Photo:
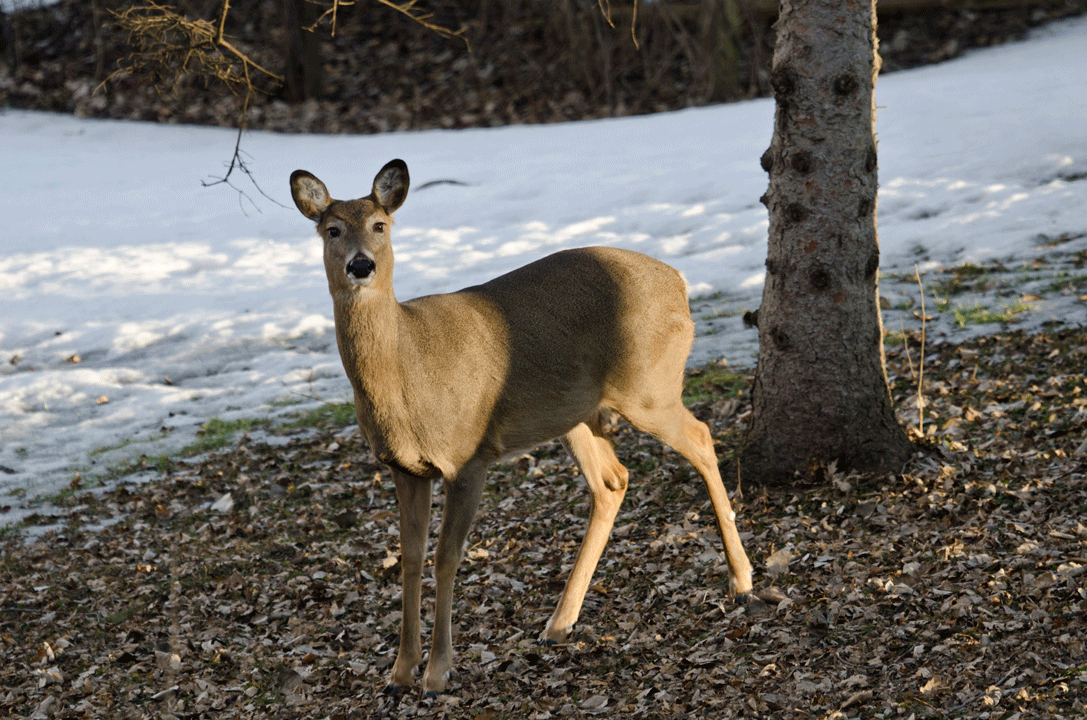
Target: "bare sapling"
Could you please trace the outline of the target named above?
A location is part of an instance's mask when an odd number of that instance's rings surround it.
[[[410,176],[403,160],[392,160],[379,171],[367,198],[333,201],[323,183],[307,171],[295,171],[290,180],[293,198],[301,213],[315,222],[324,243],[324,262],[333,303],[337,341],[343,365],[353,387],[357,422],[374,453],[392,471],[400,513],[403,615],[399,651],[391,673],[391,690],[398,692],[410,686],[423,657],[420,633],[420,592],[431,507],[431,481],[442,479],[445,501],[435,556],[436,603],[430,653],[422,681],[426,693],[444,691],[453,663],[451,614],[455,576],[480,500],[487,468],[499,459],[560,437],[587,481],[591,499],[588,528],[565,589],[540,638],[546,644],[563,643],[573,627],[627,487],[628,476],[604,430],[606,415],[616,412],[636,428],[658,438],[690,461],[705,482],[724,544],[733,593],[744,599],[752,589],[752,569],[741,543],[708,428],[684,407],[681,397],[685,364],[694,338],[684,279],[675,269],[637,252],[604,247],[563,250],[478,286],[398,303],[393,290],[393,253],[390,241],[393,214],[406,199]]]

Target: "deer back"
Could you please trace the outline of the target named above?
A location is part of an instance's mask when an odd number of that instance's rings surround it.
[[[649,403],[665,395],[659,385],[664,382],[678,394],[683,377],[675,372],[689,353],[693,329],[687,305],[685,284],[678,272],[642,254],[611,248],[587,248],[558,252],[486,283],[450,294],[421,297],[400,305],[398,369],[404,416],[414,418],[412,434],[439,468],[447,463],[437,461],[442,448],[451,469],[482,453],[497,458],[564,434],[577,424],[593,418],[602,406],[622,412],[631,403]]]

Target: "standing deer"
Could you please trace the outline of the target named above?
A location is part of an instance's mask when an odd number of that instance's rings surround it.
[[[741,543],[707,426],[688,413],[681,400],[684,369],[693,339],[685,282],[675,269],[639,253],[604,246],[561,251],[478,286],[398,303],[393,290],[392,215],[406,199],[410,176],[403,160],[392,160],[379,171],[367,198],[333,201],[323,183],[307,171],[295,171],[290,179],[293,198],[301,213],[315,222],[324,242],[324,262],[333,303],[337,341],[342,362],[353,387],[357,421],[376,457],[392,470],[400,514],[403,617],[398,654],[390,678],[395,693],[409,687],[423,656],[420,634],[420,590],[430,516],[432,480],[442,478],[446,498],[435,557],[436,607],[430,654],[423,680],[424,690],[432,695],[445,689],[453,661],[451,615],[455,574],[479,504],[487,468],[497,460],[559,436],[583,473],[592,497],[588,528],[566,588],[540,639],[549,644],[562,642],[573,627],[627,487],[628,471],[618,460],[602,427],[605,415],[612,410],[681,453],[700,473],[710,496],[727,555],[732,591],[743,598],[752,590],[751,566]]]

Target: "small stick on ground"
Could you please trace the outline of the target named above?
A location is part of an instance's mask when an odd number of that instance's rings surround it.
[[[921,345],[917,385],[917,404],[919,416],[918,427],[919,436],[924,437],[924,408],[923,385],[923,378],[925,355],[926,329],[926,317],[923,285],[921,279],[917,265],[915,263],[915,277],[920,289],[921,319],[922,324],[921,335]]]

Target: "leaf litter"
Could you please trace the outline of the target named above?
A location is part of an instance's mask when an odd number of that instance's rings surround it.
[[[154,482],[68,496],[64,524],[33,537],[11,531],[0,539],[0,716],[31,718],[323,718],[404,717],[545,718],[603,715],[642,718],[1080,718],[1087,712],[1087,382],[1087,330],[1056,327],[1044,336],[1013,332],[927,348],[922,392],[925,424],[917,427],[918,336],[887,353],[890,385],[900,417],[919,447],[907,471],[895,477],[848,476],[829,467],[823,485],[770,493],[749,487],[736,504],[744,541],[756,569],[757,599],[740,606],[728,597],[727,568],[708,499],[695,472],[673,452],[624,426],[616,429],[617,451],[633,476],[625,505],[569,643],[547,649],[536,643],[576,556],[589,508],[585,487],[557,442],[493,470],[458,578],[455,606],[457,669],[447,694],[431,699],[411,692],[396,700],[382,693],[396,652],[400,613],[398,518],[390,479],[357,435],[330,425],[264,442],[245,437],[234,448],[169,468]],[[724,464],[735,450],[751,404],[745,396],[704,400],[693,407],[712,426]],[[428,566],[424,587],[427,628],[434,592]]]

